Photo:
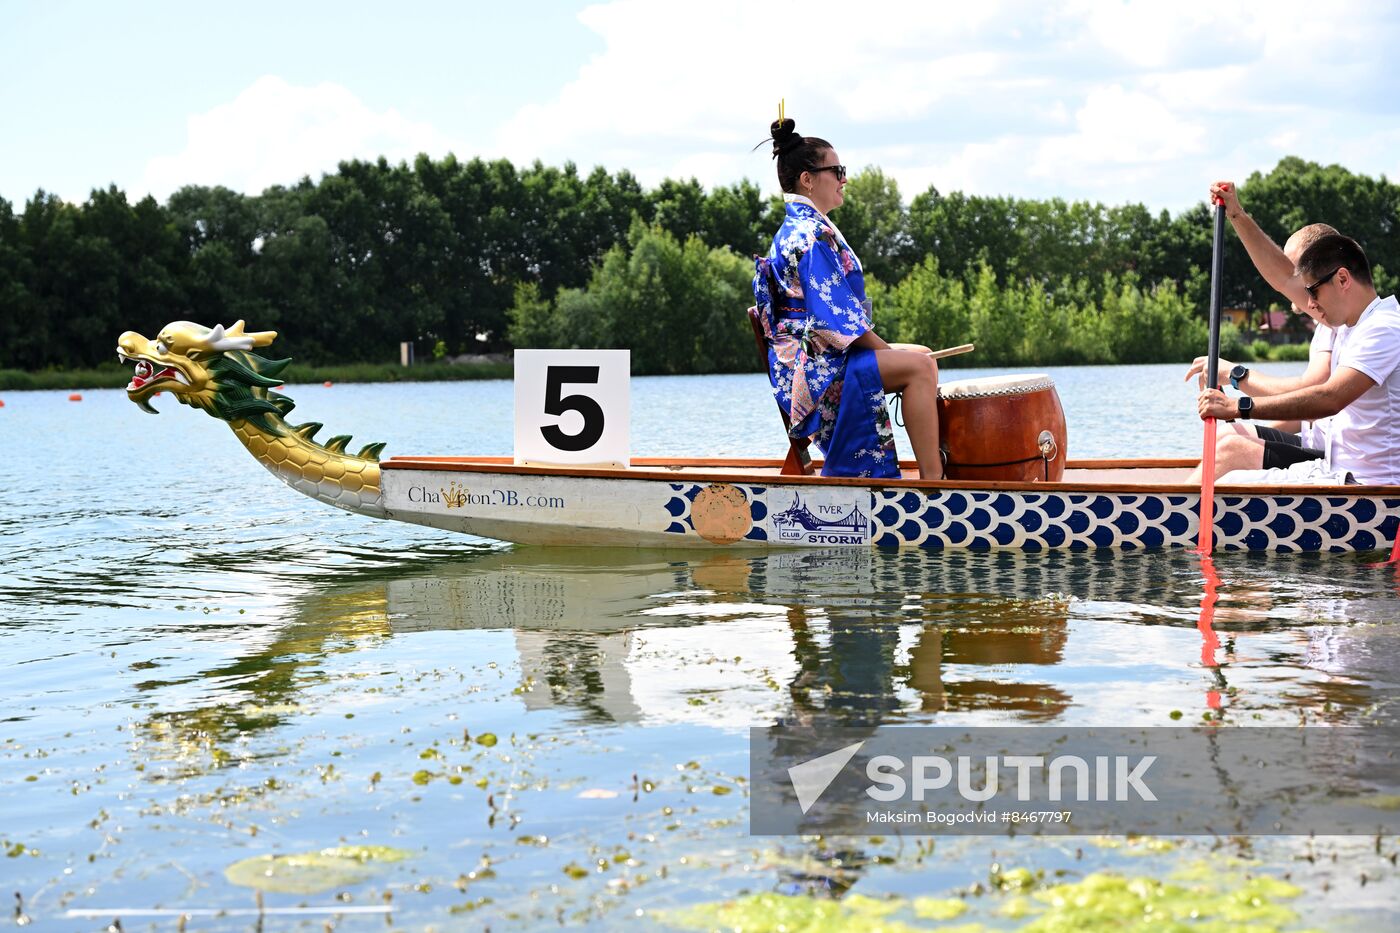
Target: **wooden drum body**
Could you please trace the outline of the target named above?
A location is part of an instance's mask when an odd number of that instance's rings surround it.
[[[939,436],[949,480],[1060,481],[1063,476],[1067,453],[1067,430],[1064,414],[1053,380],[1046,374],[1010,375],[951,381],[938,386]]]

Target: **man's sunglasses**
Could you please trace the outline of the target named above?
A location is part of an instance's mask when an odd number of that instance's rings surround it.
[[[1341,267],[1338,267],[1333,270],[1312,284],[1303,286],[1311,298],[1316,299],[1316,293],[1319,288],[1334,277]]]
[[[812,172],[829,171],[835,172],[838,182],[844,182],[847,177],[847,171],[845,165],[839,165],[821,166],[808,170]]]

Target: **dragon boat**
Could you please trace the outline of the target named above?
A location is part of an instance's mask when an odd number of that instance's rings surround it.
[[[1195,462],[1175,459],[1068,460],[1052,479],[921,481],[912,463],[902,464],[903,478],[878,480],[795,474],[779,460],[632,458],[629,465],[609,468],[516,464],[512,458],[483,456],[398,456],[381,460],[382,443],[372,443],[351,454],[348,434],[314,441],[321,424],[287,422],[295,403],[277,390],[290,359],[270,360],[254,352],[273,343],[276,331],[248,332],[241,320],[228,328],[184,322],[169,323],[153,340],[129,331],[119,337],[118,356],[136,368],[126,394],[144,411],[156,413],[149,400],[160,391],[226,422],[243,446],[273,474],[301,493],[347,511],[516,543],[551,545],[707,548],[919,547],[923,548],[1053,550],[1180,548],[1197,546],[1201,489],[1184,481]],[[1255,551],[1361,551],[1387,548],[1400,530],[1400,486],[1216,485],[1214,548]]]

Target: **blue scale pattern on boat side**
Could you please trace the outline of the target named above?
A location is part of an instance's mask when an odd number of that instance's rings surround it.
[[[1168,511],[1164,520],[1161,524],[1166,534],[1178,538],[1184,537],[1189,533],[1192,522],[1191,516],[1185,507],[1187,499],[1179,497],[1169,497],[1167,501]]]
[[[1357,502],[1351,511],[1353,519],[1359,522],[1367,523],[1373,520],[1376,514],[1375,509],[1375,503],[1368,500],[1362,500]]]
[[[1289,538],[1296,534],[1297,522],[1293,517],[1283,512],[1276,512],[1268,522],[1262,522],[1263,526],[1267,528],[1275,538]]]
[[[1130,549],[1195,546],[1199,496],[1015,492],[872,490],[870,505],[870,539],[878,548],[914,545],[935,549],[1016,547],[1024,550],[1110,548]],[[1225,496],[1217,497],[1215,541],[1220,550],[1333,551],[1386,548],[1400,530],[1400,499],[1376,500],[1298,495],[1257,497]],[[671,495],[665,503],[669,533],[694,534],[689,510],[703,484],[670,484]],[[791,495],[792,490],[739,486],[749,498],[754,525],[745,540],[765,542],[769,538],[763,524],[770,514],[764,494]]]
[[[768,535],[763,523],[768,515],[768,508],[764,498],[766,487],[739,487],[745,491],[750,503],[751,516],[754,526],[746,536],[744,540],[763,541],[768,541]]]

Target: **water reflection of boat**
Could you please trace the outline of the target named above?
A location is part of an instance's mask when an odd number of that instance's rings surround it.
[[[583,560],[575,549],[536,549],[494,554],[386,583],[389,625],[394,632],[471,628],[512,629],[517,650],[523,701],[527,707],[565,706],[611,721],[653,718],[751,723],[760,712],[775,715],[840,707],[849,717],[884,716],[902,709],[911,690],[919,710],[1002,710],[1033,719],[1052,717],[1070,702],[1063,690],[1020,677],[1020,668],[1055,665],[1067,636],[1064,598],[1017,598],[969,591],[969,578],[944,561],[889,560],[900,556],[842,549],[761,555],[716,554],[701,559],[676,552],[600,551]],[[983,616],[973,625],[948,623],[972,606]]]
[[[333,583],[312,578],[283,623],[250,631],[236,657],[176,679],[148,679],[140,689],[170,694],[169,711],[151,717],[148,739],[189,746],[279,724],[318,677],[326,653],[355,651],[369,639],[458,630],[501,631],[517,654],[498,659],[517,679],[518,701],[528,709],[557,709],[598,722],[689,721],[738,726],[839,712],[848,722],[879,722],[972,713],[1001,722],[1046,722],[1086,699],[1069,674],[1072,614],[1092,640],[1104,619],[1133,645],[1153,626],[1192,629],[1200,593],[1200,563],[1186,554],[889,552],[841,548],[760,553],[530,548],[483,551],[467,559],[412,561],[357,574]],[[1346,558],[1240,555],[1223,563],[1225,597],[1215,618],[1222,639],[1221,662],[1233,685],[1272,697],[1280,665],[1294,664],[1286,704],[1313,711],[1365,709],[1394,693],[1396,642],[1382,622],[1393,603],[1329,581],[1329,563]],[[1267,632],[1267,654],[1254,659],[1236,643],[1246,631]],[[1176,662],[1194,667],[1196,654],[1186,650]],[[1358,625],[1346,625],[1351,606],[1359,607]]]
[[[790,475],[779,461],[638,459],[616,469],[521,465],[502,457],[396,457],[380,463],[378,442],[351,454],[349,434],[314,442],[320,423],[287,423],[294,402],[278,392],[288,360],[268,360],[251,351],[271,344],[276,332],[246,333],[241,320],[228,329],[183,322],[168,324],[154,340],[129,331],[118,339],[118,355],[136,366],[127,396],[149,412],[151,397],[165,390],[181,402],[225,420],[252,455],[284,482],[313,498],[353,512],[508,541],[544,545],[722,548],[912,547],[939,550],[1064,550],[1182,548],[1197,544],[1201,490],[1185,483],[1191,462],[1158,460],[1069,461],[1058,480],[1047,471],[1045,481],[920,481],[909,463],[901,479],[877,480]],[[1216,549],[1257,551],[1353,551],[1385,548],[1400,529],[1400,487],[1216,485]]]

